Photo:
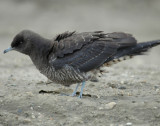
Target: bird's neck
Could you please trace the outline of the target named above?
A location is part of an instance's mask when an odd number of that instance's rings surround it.
[[[53,46],[53,41],[48,39],[42,38],[41,38],[35,46],[35,50],[33,47],[32,53],[29,55],[32,61],[37,68],[40,69],[43,67],[48,66],[48,62],[47,57],[48,53],[49,53]]]

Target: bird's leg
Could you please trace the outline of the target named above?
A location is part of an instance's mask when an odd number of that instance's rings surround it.
[[[82,82],[81,92],[80,93],[79,98],[82,98],[83,90],[85,86],[85,82],[86,81]]]
[[[74,91],[71,95],[71,96],[75,96],[78,88],[80,84],[81,83],[78,83]]]

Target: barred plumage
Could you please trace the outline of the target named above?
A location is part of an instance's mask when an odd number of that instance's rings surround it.
[[[88,32],[79,33],[73,32],[66,32],[57,36],[55,39],[46,39],[37,34],[33,32],[28,30],[24,30],[15,36],[12,43],[10,48],[4,51],[5,53],[11,50],[15,50],[30,56],[30,57],[35,65],[39,70],[43,74],[47,77],[54,82],[62,84],[66,86],[76,83],[82,83],[81,93],[79,97],[82,97],[83,89],[86,81],[92,78],[97,73],[101,71],[100,69],[105,66],[109,66],[132,57],[136,55],[141,55],[145,53],[150,48],[156,46],[160,44],[160,40],[153,41],[140,43],[137,43],[136,39],[130,34],[119,32],[107,33],[107,34],[102,31]],[[72,96],[75,96],[79,84],[78,84]]]
[[[71,67],[66,65],[64,68],[58,70],[54,70],[56,69],[52,66],[50,66],[38,68],[40,72],[46,76],[51,80],[54,82],[59,83],[57,84],[62,84],[66,86],[70,86],[68,85],[76,83],[78,82],[79,83],[83,81],[88,80],[88,76],[84,73],[79,72],[81,71],[75,70],[75,69]]]

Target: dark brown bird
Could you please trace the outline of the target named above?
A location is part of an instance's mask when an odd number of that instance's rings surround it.
[[[132,35],[120,32],[108,33],[103,33],[102,31],[88,32],[79,33],[73,32],[66,32],[55,37],[55,39],[46,39],[37,34],[33,32],[28,30],[24,30],[15,36],[11,44],[11,47],[5,50],[4,53],[9,52],[7,51],[15,50],[25,54],[29,56],[39,71],[50,79],[54,82],[68,86],[72,84],[78,83],[75,90],[72,95],[72,96],[76,95],[77,89],[81,82],[82,84],[81,91],[79,97],[82,98],[83,89],[85,85],[85,81],[89,80],[93,77],[95,73],[99,72],[100,68],[105,66],[109,66],[122,60],[124,60],[129,57],[130,58],[136,55],[141,55],[145,52],[150,48],[156,46],[160,44],[160,40],[138,43]]]

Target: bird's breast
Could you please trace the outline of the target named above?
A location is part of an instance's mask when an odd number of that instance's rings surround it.
[[[87,80],[88,79],[85,73],[81,73],[81,72],[77,70],[72,67],[65,65],[67,66],[62,67],[64,68],[58,69],[58,70],[53,67],[54,66],[49,66],[42,68],[39,69],[42,74],[43,74],[49,79],[56,83],[61,84],[67,86],[71,85],[72,84],[79,83]]]

